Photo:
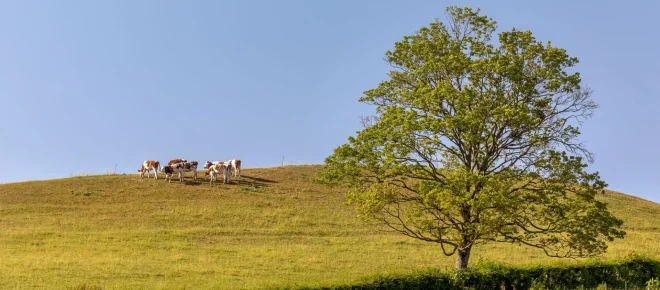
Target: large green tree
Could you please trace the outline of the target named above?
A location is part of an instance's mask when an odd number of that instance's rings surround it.
[[[472,248],[478,244],[492,242],[514,243],[539,248],[552,257],[586,257],[601,254],[607,250],[606,240],[625,237],[620,227],[623,222],[611,214],[604,203],[597,200],[596,195],[603,192],[606,184],[597,174],[584,171],[593,156],[578,139],[578,126],[599,106],[591,99],[592,91],[581,85],[580,73],[568,71],[579,61],[561,48],[537,41],[530,31],[511,30],[499,33],[497,42],[490,41],[496,29],[496,22],[480,13],[479,9],[448,7],[446,24],[437,20],[395,44],[394,51],[386,51],[386,60],[393,68],[377,88],[366,91],[360,101],[376,106],[376,115],[365,120],[363,129],[326,159],[318,181],[331,185],[349,187],[347,197],[363,218],[380,222],[392,230],[410,237],[439,244],[445,256],[457,254],[456,269],[466,268]]]

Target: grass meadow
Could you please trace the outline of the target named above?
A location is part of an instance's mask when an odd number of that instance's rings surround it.
[[[140,178],[138,174],[87,176],[4,184],[0,185],[0,289],[66,289],[92,284],[107,289],[249,289],[302,285],[313,286],[349,283],[375,273],[405,273],[414,269],[453,267],[455,257],[444,257],[438,245],[414,240],[385,230],[382,226],[365,223],[357,218],[353,208],[345,204],[344,191],[310,183],[320,166],[306,165],[242,170],[242,178],[224,186],[221,182],[210,187],[208,180],[195,182],[188,174],[183,184],[175,178],[168,184],[161,173],[159,180]],[[660,259],[660,204],[614,192],[609,192],[601,198],[607,201],[611,210],[625,221],[626,239],[613,242],[603,259],[621,257],[636,252]],[[578,261],[546,258],[541,250],[506,244],[491,244],[474,248],[470,265],[484,261],[521,265],[548,263],[578,263]],[[197,177],[204,178],[201,170]]]

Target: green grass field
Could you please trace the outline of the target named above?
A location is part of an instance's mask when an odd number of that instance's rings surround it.
[[[188,175],[184,185],[175,178],[168,184],[161,173],[159,180],[140,178],[137,174],[76,177],[61,179],[4,184],[0,186],[0,289],[66,289],[84,284],[101,286],[105,289],[219,289],[264,288],[291,285],[329,285],[352,282],[373,273],[405,273],[413,269],[432,267],[452,267],[455,257],[444,257],[436,244],[422,242],[384,231],[380,226],[366,224],[357,218],[353,208],[345,204],[344,192],[310,183],[320,166],[287,166],[259,169],[244,169],[242,178],[226,185],[195,182]],[[626,239],[614,241],[604,258],[621,257],[635,251],[660,259],[660,204],[609,191],[603,198],[614,213],[625,220]],[[493,244],[474,249],[471,266],[480,260],[518,264],[549,263],[575,263],[580,261],[546,258],[542,251],[513,245]]]

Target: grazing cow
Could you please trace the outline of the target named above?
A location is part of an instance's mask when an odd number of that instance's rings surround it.
[[[219,174],[223,174],[223,184],[228,183],[230,180],[230,175],[231,170],[227,163],[222,162],[214,165],[211,165],[208,169],[205,174],[205,180],[208,175],[212,176],[211,177],[210,185],[211,184],[212,185],[214,181],[217,181],[217,175]]]
[[[168,180],[168,182],[171,182],[171,178],[174,173],[178,173],[179,175],[179,179],[182,183],[184,181],[185,167],[185,163],[183,162],[179,162],[181,163],[177,163],[170,165],[163,166],[161,169],[161,172],[164,172],[166,176],[166,180]]]
[[[177,163],[186,162],[188,161],[185,159],[172,159],[174,160],[170,160],[167,165],[172,165]]]
[[[143,178],[144,176],[144,172],[147,171],[148,178],[150,178],[150,171],[153,170],[155,175],[155,179],[157,180],[158,178],[158,174],[157,170],[158,170],[160,165],[159,161],[153,160],[147,160],[145,161],[144,161],[141,167],[142,168],[137,171],[140,172],[140,177]]]
[[[190,162],[184,162],[185,166],[184,170],[185,172],[192,171],[194,180],[197,180],[197,174],[198,162],[196,161],[192,161]]]
[[[231,171],[233,171],[233,177],[235,177],[240,178],[241,164],[241,160],[237,159],[233,159],[228,161],[229,166]]]

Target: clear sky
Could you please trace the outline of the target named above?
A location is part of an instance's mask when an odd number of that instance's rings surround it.
[[[114,171],[135,173],[144,159],[168,160],[179,157],[197,161],[240,158],[246,168],[280,165],[283,155],[285,164],[319,163],[360,127],[359,116],[373,113],[373,108],[357,102],[363,91],[374,87],[385,78],[389,67],[383,60],[384,53],[396,42],[437,18],[443,19],[446,5],[478,7],[498,22],[500,31],[514,27],[532,31],[540,41],[551,41],[581,60],[577,68],[601,107],[582,128],[582,139],[597,156],[591,170],[598,170],[612,189],[660,202],[659,155],[658,150],[660,114],[660,65],[657,14],[660,9],[660,1],[420,1],[348,0],[319,1],[308,0],[166,1],[157,0],[39,1],[0,1],[0,148],[4,165],[0,171],[0,182],[65,177],[75,174],[94,174]]]

